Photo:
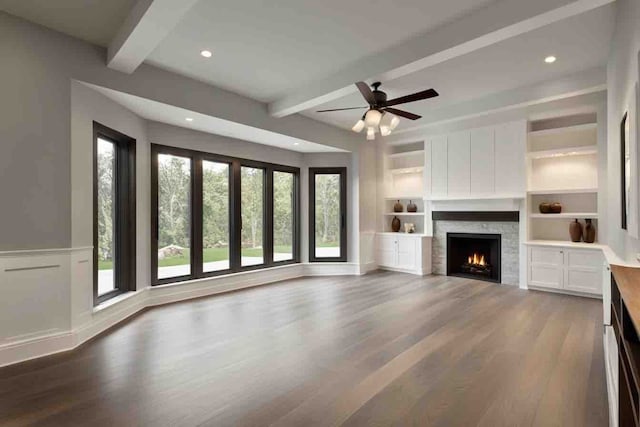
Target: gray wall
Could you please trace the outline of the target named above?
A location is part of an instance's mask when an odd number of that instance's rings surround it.
[[[278,119],[269,116],[265,104],[144,64],[134,73],[129,75],[108,69],[105,65],[106,50],[0,12],[0,53],[2,60],[0,72],[0,194],[3,200],[0,225],[0,250],[7,250],[69,247],[71,243],[71,185],[70,166],[71,80],[77,80],[129,93],[190,110],[311,141],[348,149],[357,149],[358,139],[350,133],[299,115]]]
[[[638,66],[640,46],[640,0],[617,0],[617,12],[615,30],[607,68],[608,92],[607,108],[608,118],[608,149],[607,153],[608,169],[608,189],[607,193],[608,223],[607,243],[619,256],[630,261],[635,259],[636,253],[640,252],[640,241],[629,236],[620,226],[621,209],[620,198],[620,145],[619,128],[623,113],[627,108],[627,100],[635,82],[639,80]]]

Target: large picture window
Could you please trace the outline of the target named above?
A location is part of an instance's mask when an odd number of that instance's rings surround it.
[[[309,240],[310,244],[309,253],[310,261],[347,261],[346,218],[346,168],[309,168],[309,196],[310,200],[309,207]]]
[[[135,289],[135,140],[117,131],[94,122],[94,239],[94,304],[98,304],[123,292]]]
[[[154,285],[266,267],[286,263],[299,262],[299,168],[290,167],[171,147],[152,145],[152,281]]]

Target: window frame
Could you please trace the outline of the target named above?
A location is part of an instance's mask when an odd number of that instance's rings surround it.
[[[347,262],[348,257],[347,252],[348,247],[347,242],[347,167],[313,167],[309,169],[309,262]],[[325,174],[335,174],[340,175],[340,219],[341,223],[340,236],[340,257],[316,257],[315,252],[315,176]]]
[[[114,297],[123,293],[136,290],[136,140],[114,129],[93,121],[93,143],[92,147],[93,167],[93,302],[95,306]],[[99,138],[107,140],[114,145],[115,157],[115,171],[114,220],[115,224],[114,239],[115,256],[113,261],[114,271],[114,290],[98,296],[99,263],[98,258],[98,160],[97,147]]]
[[[233,157],[219,154],[156,144],[151,144],[151,282],[152,286],[231,274],[239,272],[256,270],[300,262],[300,168],[296,167]],[[192,196],[190,205],[191,235],[191,274],[163,279],[158,279],[158,260],[157,256],[159,231],[158,210],[158,154],[167,154],[190,158],[192,167]],[[203,161],[229,164],[229,269],[207,272],[203,272]],[[263,202],[263,254],[264,260],[262,264],[246,266],[241,265],[242,208],[241,203],[241,166],[264,169]],[[273,175],[274,171],[293,173],[294,179],[294,196],[293,259],[273,262]]]

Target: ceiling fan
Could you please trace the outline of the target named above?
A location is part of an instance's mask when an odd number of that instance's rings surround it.
[[[396,105],[423,100],[435,97],[439,95],[434,89],[430,89],[389,100],[387,100],[387,94],[379,89],[382,83],[376,82],[371,85],[372,89],[364,82],[357,82],[356,85],[363,97],[369,105],[368,110],[357,123],[353,126],[352,131],[359,133],[367,126],[367,140],[374,140],[376,131],[379,131],[382,136],[387,136],[398,126],[399,122],[398,116],[412,120],[416,120],[421,118],[421,116],[402,110],[391,107]],[[368,107],[350,107],[344,108],[321,110],[316,112],[328,112],[360,109]]]

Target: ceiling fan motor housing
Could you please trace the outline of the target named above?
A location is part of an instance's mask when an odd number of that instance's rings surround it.
[[[384,107],[386,103],[387,99],[387,94],[384,92],[378,89],[378,88],[381,84],[380,82],[372,83],[372,87],[375,89],[372,91],[375,101],[375,107]]]

